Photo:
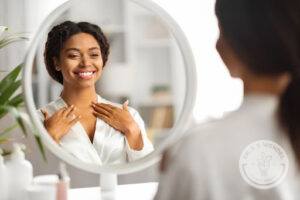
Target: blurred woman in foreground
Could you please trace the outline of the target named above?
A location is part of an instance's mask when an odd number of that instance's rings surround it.
[[[196,127],[189,131],[187,137],[165,155],[161,178],[158,192],[156,199],[172,200],[205,199],[240,200],[247,199],[296,199],[299,195],[299,172],[298,168],[300,161],[300,0],[288,0],[284,1],[274,0],[216,0],[215,11],[218,19],[220,32],[216,47],[223,61],[227,67],[232,77],[237,77],[243,80],[245,94],[243,103],[239,109],[220,120]],[[282,146],[290,163],[284,162],[275,169],[275,156],[286,156],[277,148],[274,155],[267,151],[253,157],[254,159],[239,167],[239,162],[242,154],[248,145],[261,140],[268,140],[272,147],[272,142]],[[277,170],[285,170],[288,168],[287,176],[283,173],[271,180],[264,179]],[[246,177],[242,178],[242,171],[247,164],[252,173],[245,173]],[[250,157],[252,152],[259,151],[260,146],[254,146],[248,153]],[[256,180],[255,174],[263,179]]]

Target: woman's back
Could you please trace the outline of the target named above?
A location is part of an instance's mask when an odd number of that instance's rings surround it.
[[[173,199],[171,200],[188,199],[231,200],[237,199],[241,200],[260,199],[284,200],[295,199],[300,193],[298,189],[300,186],[297,182],[299,178],[295,169],[294,155],[288,140],[279,128],[276,119],[276,115],[278,100],[275,96],[269,95],[248,95],[245,99],[241,107],[236,111],[227,115],[225,118],[200,125],[189,131],[189,136],[182,141],[173,151],[168,153],[166,170],[162,172],[162,179],[156,199]],[[286,153],[289,163],[285,163],[283,169],[288,169],[288,173],[278,185],[266,190],[259,188],[259,180],[256,188],[248,184],[242,177],[239,161],[243,152],[249,144],[261,140],[266,140],[274,142],[282,147]],[[257,167],[257,162],[249,159],[249,163],[253,169]],[[282,177],[275,177],[274,182]],[[272,163],[277,160],[271,160]],[[280,174],[279,170],[276,174]]]

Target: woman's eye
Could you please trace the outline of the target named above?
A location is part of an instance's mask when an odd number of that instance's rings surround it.
[[[76,54],[75,54],[70,54],[69,53],[68,58],[76,58],[80,56]]]
[[[98,57],[100,55],[98,54],[94,53],[96,54],[92,54],[89,56],[94,57]]]

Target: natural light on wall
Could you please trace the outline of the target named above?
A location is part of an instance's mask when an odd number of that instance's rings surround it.
[[[235,110],[240,106],[243,96],[242,82],[240,80],[231,78],[225,66],[219,56],[215,48],[215,43],[218,36],[218,31],[217,20],[214,13],[214,1],[210,0],[201,0],[197,1],[193,0],[154,0],[160,5],[168,11],[171,16],[175,18],[185,33],[189,41],[193,51],[196,63],[198,84],[196,104],[194,112],[194,115],[197,121],[202,121],[211,118],[217,118],[222,116],[224,112]]]

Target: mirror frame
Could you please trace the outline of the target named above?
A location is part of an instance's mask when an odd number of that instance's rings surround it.
[[[25,67],[23,71],[22,86],[27,112],[29,113],[31,119],[36,126],[41,136],[43,144],[56,156],[67,163],[79,169],[98,174],[103,173],[125,174],[141,170],[156,163],[161,159],[161,155],[163,151],[183,136],[189,124],[193,119],[193,112],[196,96],[197,83],[196,76],[196,67],[191,48],[183,31],[171,16],[162,8],[154,2],[150,0],[128,0],[142,7],[151,11],[155,14],[159,16],[163,23],[167,26],[177,42],[184,61],[186,79],[185,80],[186,84],[185,97],[182,111],[176,123],[169,133],[167,139],[163,140],[153,152],[141,159],[125,164],[104,165],[99,167],[98,165],[85,163],[79,160],[72,155],[62,150],[54,141],[45,129],[38,116],[33,98],[32,85],[32,70],[34,57],[41,38],[56,19],[65,11],[70,7],[75,0],[68,0],[49,14],[38,29],[33,38],[27,52],[25,59]]]

